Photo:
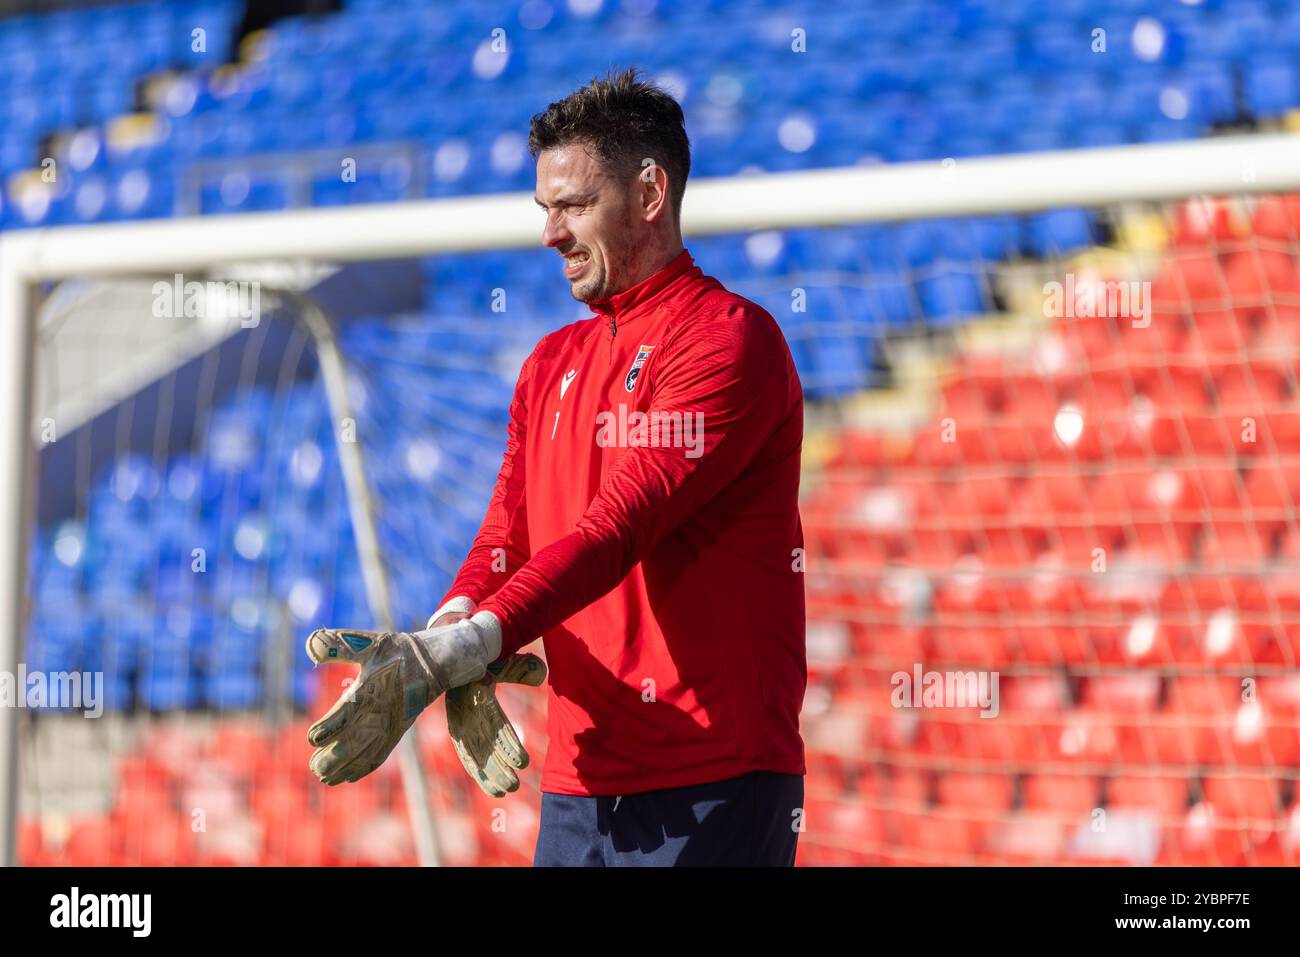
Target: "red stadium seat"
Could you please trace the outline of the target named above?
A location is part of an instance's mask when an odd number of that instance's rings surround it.
[[[1206,510],[1230,507],[1240,500],[1236,492],[1236,474],[1232,469],[1157,468],[1132,467],[1101,476],[1092,490],[1091,505],[1093,516],[1102,523],[1132,523],[1155,529],[1164,523],[1198,524],[1206,518]]]
[[[915,864],[959,865],[976,863],[973,857],[981,848],[989,825],[985,822],[941,811],[935,810],[922,812],[896,812],[890,816],[898,844],[910,851],[917,851]]]
[[[1180,818],[1188,811],[1189,780],[1183,777],[1154,775],[1126,775],[1113,778],[1107,783],[1107,805],[1114,808],[1131,809],[1150,809],[1166,819]]]
[[[1256,866],[1268,866],[1291,867],[1300,866],[1300,799],[1291,806],[1279,823],[1275,831],[1256,843],[1252,850],[1251,863]]]
[[[1267,607],[1265,597],[1258,583],[1250,579],[1221,576],[1198,576],[1193,578],[1171,580],[1161,595],[1160,606],[1163,614],[1176,623],[1181,639],[1177,660],[1183,663],[1242,667],[1277,659],[1276,642],[1264,619]]]
[[[1165,713],[1156,716],[1134,729],[1135,733],[1130,740],[1126,763],[1144,766],[1161,765],[1175,767],[1182,767],[1220,763],[1221,750],[1217,736],[1215,720],[1208,717]]]
[[[1295,619],[1297,590],[1300,586],[1300,576],[1294,575],[1294,570],[1300,569],[1300,526],[1290,523],[1281,532],[1278,543],[1276,556],[1279,574],[1267,569],[1264,575],[1268,592],[1279,596],[1278,603],[1286,618]]]
[[[973,547],[973,537],[970,531],[954,530],[948,527],[928,528],[918,526],[907,542],[906,560],[909,565],[924,569],[947,570],[963,555],[970,553]]]
[[[1169,691],[1167,709],[1174,714],[1213,716],[1222,718],[1234,715],[1242,703],[1243,687],[1242,681],[1234,676],[1186,676],[1173,679]]]
[[[1169,251],[1164,268],[1153,282],[1151,293],[1153,305],[1166,310],[1187,310],[1195,308],[1220,308],[1230,300],[1224,275],[1217,256],[1210,250],[1175,248]]]
[[[1252,231],[1256,236],[1295,248],[1300,239],[1300,195],[1293,194],[1278,196],[1262,196],[1258,198],[1252,220]]]
[[[1239,361],[1223,367],[1216,377],[1215,386],[1220,408],[1227,412],[1250,415],[1282,405],[1289,391],[1287,369],[1280,365],[1267,362],[1251,362],[1244,365]]]
[[[308,721],[298,720],[287,724],[277,731],[268,759],[273,766],[281,770],[300,773],[307,768],[309,760],[314,750],[307,740]]]
[[[1208,804],[1202,803],[1191,808],[1180,823],[1165,829],[1157,865],[1200,867],[1241,866],[1247,863],[1254,841],[1250,833],[1233,822],[1222,821],[1217,811]]]
[[[1210,775],[1203,779],[1204,800],[1213,808],[1221,820],[1272,820],[1279,812],[1278,786],[1275,779],[1260,777],[1249,777],[1242,775]]]
[[[17,863],[21,866],[36,867],[60,864],[58,850],[45,847],[40,821],[24,818],[19,821],[17,833]],[[108,865],[108,854],[106,846],[101,859],[103,865]]]
[[[415,853],[409,820],[390,813],[379,813],[369,817],[350,832],[341,842],[340,855],[347,863],[357,866],[416,866],[418,862]]]
[[[62,863],[78,867],[110,867],[124,863],[133,864],[140,862],[123,860],[122,850],[126,837],[114,828],[114,819],[107,815],[98,814],[91,817],[81,818],[73,822],[67,841],[60,850]]]
[[[1248,864],[1257,867],[1293,867],[1300,866],[1300,845],[1289,829],[1267,836],[1252,847],[1248,855]]]
[[[1099,806],[1099,782],[1094,777],[1079,775],[1052,775],[1042,774],[1028,776],[1024,782],[1024,807],[1029,810],[1044,811],[1057,811],[1067,815],[1086,815]]]
[[[838,797],[848,790],[860,766],[859,762],[839,752],[826,750],[808,743],[806,750],[807,784],[808,792],[834,797]],[[865,772],[862,774],[861,793],[877,778]]]
[[[1155,667],[1177,661],[1177,633],[1156,613],[1149,611],[1130,611],[1112,607],[1113,616],[1103,616],[1104,623],[1092,626],[1088,631],[1091,659],[1080,663],[1120,664],[1143,667]]]
[[[926,657],[926,642],[922,628],[894,625],[866,625],[855,633],[855,656],[859,663],[865,662],[881,669],[907,667]]]
[[[1064,855],[1070,827],[1074,822],[1067,822],[1061,815],[1041,812],[1025,812],[1016,815],[993,827],[989,833],[988,844],[989,850],[1008,864],[1043,864],[1061,859]]]
[[[1057,753],[1058,760],[1093,765],[1112,765],[1122,760],[1134,730],[1121,719],[1082,710],[1076,710],[1067,715],[1058,740]]]
[[[1118,337],[1114,353],[1132,367],[1163,364],[1165,355],[1178,352],[1188,334],[1184,311],[1169,309],[1163,304],[1152,302],[1141,304],[1146,314],[1139,314],[1133,306],[1131,316],[1116,318]]]
[[[1004,774],[961,772],[942,773],[937,777],[936,788],[937,802],[943,806],[956,808],[960,807],[989,811],[1007,811],[1012,805],[1015,797],[1016,783],[1013,777]]]
[[[1194,308],[1190,314],[1190,327],[1181,347],[1184,359],[1210,365],[1226,362],[1246,351],[1252,339],[1257,335],[1255,328],[1256,322],[1246,308],[1227,307],[1216,303],[1209,306]]]
[[[1258,697],[1260,703],[1278,715],[1280,720],[1293,720],[1300,716],[1300,673],[1291,673],[1286,675],[1264,677],[1260,679]]]
[[[337,863],[337,854],[329,842],[324,820],[315,814],[296,818],[277,829],[267,828],[266,862],[272,866],[307,867],[322,866]]]
[[[816,855],[819,862],[825,865],[860,865],[876,863],[889,839],[886,814],[877,809],[853,802],[824,800],[809,798],[806,802],[805,831],[799,835],[801,854],[805,846]]]
[[[1170,241],[1174,250],[1217,250],[1247,233],[1250,226],[1236,201],[1224,197],[1196,196],[1179,202],[1175,205],[1172,218]]]
[[[1300,448],[1300,409],[1290,405],[1272,409],[1255,416],[1225,414],[1225,427],[1232,439],[1236,451],[1255,460],[1275,461],[1282,456],[1295,454]]]
[[[114,829],[123,835],[121,850],[124,861],[134,866],[152,867],[193,865],[197,859],[197,833],[192,829],[190,817],[171,812],[154,811],[145,819],[114,814]]]
[[[1070,709],[1069,689],[1059,675],[1027,675],[1000,681],[1002,713],[1043,716],[1055,715]]]
[[[1171,458],[1193,458],[1211,461],[1230,461],[1236,457],[1241,430],[1240,416],[1234,419],[1217,412],[1187,414],[1180,417],[1158,412],[1151,415],[1143,443],[1132,447],[1131,453],[1145,457],[1155,455]]]
[[[1102,322],[1093,317],[1065,316],[1057,319],[1053,327],[1054,335],[1059,338],[1067,353],[1082,358],[1112,354],[1115,348],[1115,340],[1111,323]]]
[[[1241,511],[1244,491],[1243,484],[1235,466],[1210,464],[1191,467],[1174,467],[1157,470],[1153,479],[1153,487],[1157,488],[1156,497],[1167,500],[1174,516],[1185,521],[1200,522],[1209,514],[1232,516]]]
[[[947,505],[950,510],[968,511],[980,517],[980,526],[988,524],[986,520],[999,519],[1006,514],[1010,504],[1019,493],[1021,482],[1019,478],[1012,476],[993,475],[989,476],[968,476],[956,483],[947,499]]]
[[[969,616],[964,622],[937,626],[925,631],[925,661],[936,666],[995,666],[1009,660],[1012,655],[1009,630],[993,621],[988,626],[972,625]]]
[[[1092,676],[1084,681],[1081,688],[1080,705],[1084,709],[1106,713],[1147,714],[1155,711],[1158,706],[1161,690],[1160,676],[1152,672]]]
[[[1009,762],[1018,760],[1019,737],[1016,728],[1002,720],[983,721],[960,717],[952,711],[930,711],[920,720],[913,749],[915,753],[940,759],[957,754],[969,759],[993,762]]]
[[[289,779],[282,777],[266,777],[255,781],[249,795],[251,809],[258,815],[266,816],[275,813],[282,813],[291,817],[306,813],[309,805],[308,776],[304,775],[296,779]],[[315,784],[315,777],[310,777],[311,784]]]
[[[1002,370],[994,374],[999,376],[1003,397],[1003,409],[1007,414],[1018,416],[1023,413],[1033,416],[1042,410],[1056,410],[1066,398],[1067,383],[1063,380],[1034,374],[1024,374]]]
[[[1256,522],[1271,528],[1279,528],[1288,523],[1294,524],[1300,516],[1300,473],[1295,469],[1285,469],[1262,461],[1254,467],[1245,482],[1245,496],[1250,509],[1250,517]]]
[[[1204,536],[1200,543],[1200,563],[1209,570],[1239,571],[1265,564],[1274,557],[1274,535],[1265,524],[1252,522],[1215,522],[1206,526]]]
[[[1300,284],[1294,259],[1289,251],[1261,248],[1257,245],[1225,257],[1225,278],[1234,308],[1261,312],[1271,307],[1277,297],[1289,297],[1295,293]]]
[[[1019,570],[1032,565],[1048,548],[1050,543],[1044,533],[1019,527],[1010,527],[1000,524],[986,524],[973,537],[977,556],[982,566],[999,573],[1014,570]]]
[[[885,452],[888,433],[855,429],[845,429],[838,434],[838,448],[827,463],[830,468],[857,467],[875,468],[886,463],[888,458]]]
[[[1300,756],[1300,729],[1292,718],[1264,703],[1254,701],[1242,705],[1232,717],[1230,724],[1220,729],[1216,736],[1220,744],[1224,764],[1231,767],[1245,767],[1272,769],[1294,766]]]
[[[208,757],[220,760],[228,766],[249,769],[257,768],[267,764],[273,748],[263,727],[242,723],[224,723],[218,726],[212,742],[206,753]]]
[[[919,808],[929,805],[933,786],[933,774],[924,768],[896,767],[889,781],[887,791],[891,805],[895,808]]]
[[[1293,292],[1286,292],[1275,295],[1271,304],[1256,317],[1257,326],[1253,348],[1261,354],[1270,355],[1285,355],[1300,336],[1300,296]]]
[[[1077,518],[1081,503],[1088,501],[1089,487],[1083,476],[1073,471],[1063,475],[1031,476],[1026,482],[1017,498],[1010,504],[1010,516],[1014,524],[1038,528],[1051,527],[1062,521]]]
[[[325,789],[318,796],[329,834],[335,838],[355,826],[357,822],[374,813],[381,805],[379,789],[372,775],[348,786]]]
[[[1197,527],[1193,522],[1166,519],[1158,521],[1133,522],[1112,526],[1115,533],[1112,559],[1122,559],[1138,567],[1150,567],[1174,569],[1184,566],[1187,562]],[[1103,525],[1097,531],[1105,530]]]

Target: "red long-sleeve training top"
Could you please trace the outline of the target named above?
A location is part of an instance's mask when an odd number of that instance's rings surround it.
[[[548,747],[541,790],[578,795],[621,795],[719,780],[758,770],[805,773],[798,718],[806,685],[803,538],[797,504],[803,417],[802,390],[787,344],[771,314],[705,275],[686,251],[640,284],[591,307],[596,314],[545,336],[522,366],[510,410],[507,451],[481,529],[446,598],[465,595],[502,621],[503,656],[542,636],[549,666]]]

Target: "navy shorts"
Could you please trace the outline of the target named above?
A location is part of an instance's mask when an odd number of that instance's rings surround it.
[[[653,791],[619,797],[591,797],[544,793],[533,866],[792,866],[803,815],[803,776],[754,771],[744,776],[705,784]]]

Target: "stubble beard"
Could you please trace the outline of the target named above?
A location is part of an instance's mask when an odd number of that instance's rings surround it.
[[[603,298],[607,287],[606,274],[602,266],[592,260],[593,275],[571,284],[571,294],[576,301],[589,302]]]

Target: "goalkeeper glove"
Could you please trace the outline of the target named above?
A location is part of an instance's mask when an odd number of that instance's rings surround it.
[[[495,616],[484,611],[453,624],[412,634],[322,628],[310,634],[306,644],[307,654],[316,664],[338,661],[361,664],[358,678],[342,693],[333,707],[308,730],[308,741],[317,748],[310,761],[311,769],[327,786],[360,779],[382,764],[423,709],[445,692],[477,680],[500,654],[501,630]]]
[[[518,789],[520,780],[515,772],[529,766],[529,756],[510,721],[497,701],[495,682],[512,682],[538,687],[546,677],[546,665],[534,654],[516,654],[488,666],[488,675],[479,681],[450,690],[445,696],[448,730],[456,751],[468,775],[491,797],[501,797]]]
[[[532,654],[515,654],[488,666],[488,674],[478,681],[450,690],[445,696],[448,730],[457,754],[468,775],[491,797],[501,797],[518,789],[519,781],[516,771],[527,767],[530,759],[515,729],[498,702],[494,684],[501,681],[537,686],[543,682],[547,673],[544,661]],[[472,600],[466,597],[457,597],[449,601],[430,617],[428,627],[463,619],[476,609]]]

